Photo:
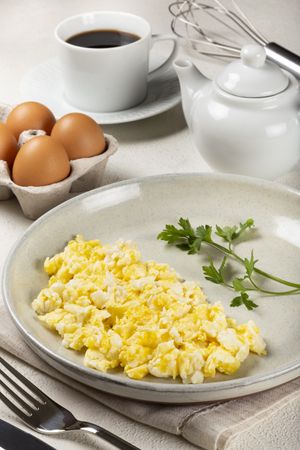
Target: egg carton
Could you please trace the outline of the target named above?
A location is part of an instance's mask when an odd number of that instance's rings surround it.
[[[0,160],[0,200],[6,200],[15,195],[20,205],[25,216],[31,219],[36,219],[47,211],[70,198],[75,194],[93,189],[101,185],[106,165],[109,157],[116,152],[118,146],[118,142],[113,136],[105,134],[107,149],[100,155],[70,161],[71,169],[70,175],[62,181],[45,186],[35,187],[31,186],[25,187],[15,184],[11,178],[10,171],[6,162]]]
[[[107,143],[107,148],[105,152],[99,155],[92,157],[79,159],[70,161],[71,171],[70,175],[62,181],[48,185],[37,187],[31,186],[25,187],[15,184],[11,178],[10,171],[5,161],[0,161],[0,200],[5,200],[11,198],[14,194],[20,205],[25,216],[31,219],[36,219],[50,209],[72,197],[77,193],[87,191],[95,188],[101,186],[102,181],[106,165],[109,157],[116,152],[118,145],[117,139],[110,135],[104,135]]]

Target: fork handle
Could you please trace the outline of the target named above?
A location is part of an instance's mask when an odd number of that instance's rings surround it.
[[[81,430],[86,431],[100,437],[106,441],[112,444],[121,450],[140,450],[139,448],[133,445],[119,437],[97,425],[87,422],[82,421],[78,421],[76,424],[76,429],[80,429]]]

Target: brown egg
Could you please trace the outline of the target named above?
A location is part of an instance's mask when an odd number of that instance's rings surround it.
[[[13,181],[17,184],[23,186],[42,186],[47,185],[61,181],[69,175],[70,171],[70,165],[67,153],[63,145],[52,137],[44,135],[36,137],[25,143],[20,149],[15,159],[12,172]]]
[[[13,164],[14,161],[18,151],[18,147],[16,138],[14,136],[8,127],[4,124],[0,123],[0,160],[3,160],[7,162],[10,169],[12,168]]]
[[[82,158],[85,158],[101,154],[106,148],[105,138],[101,127],[95,121],[85,114],[77,113],[71,113],[62,117],[58,120],[53,128],[51,135],[62,143],[66,149],[71,160]]]
[[[13,109],[7,117],[6,124],[18,140],[20,134],[25,130],[34,129],[44,130],[49,136],[56,121],[54,116],[50,110],[45,106],[40,103],[36,102],[26,102],[21,104],[20,104]]]

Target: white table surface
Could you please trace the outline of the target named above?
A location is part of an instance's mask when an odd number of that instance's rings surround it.
[[[23,74],[33,66],[54,56],[56,52],[53,30],[56,24],[65,17],[82,12],[103,9],[128,11],[145,17],[152,25],[153,32],[169,32],[170,18],[167,7],[169,0],[80,0],[0,0],[0,101],[8,103],[16,103],[20,101],[18,87]],[[120,143],[119,152],[108,162],[104,182],[106,184],[134,177],[165,173],[204,171],[210,170],[193,145],[179,105],[165,114],[138,122],[104,127],[104,131],[117,137]],[[271,39],[300,54],[300,0],[241,0],[240,2],[260,30]],[[121,430],[124,438],[135,435],[134,443],[144,449],[191,449],[195,447],[176,437],[135,423],[97,404],[97,411],[104,419],[103,425],[115,432]],[[9,248],[31,222],[24,217],[16,200],[0,202],[0,234],[1,240],[0,263],[1,267]],[[219,68],[219,64],[199,59],[197,63],[207,76],[212,76]],[[254,449],[258,439],[250,434],[245,441],[236,444],[236,449]],[[6,419],[6,410],[0,407],[0,417]],[[59,439],[59,448],[64,449],[63,440]],[[260,432],[263,440],[264,429]],[[290,420],[287,416],[280,420]]]

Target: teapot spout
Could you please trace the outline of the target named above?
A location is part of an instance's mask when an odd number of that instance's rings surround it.
[[[191,124],[191,111],[194,98],[195,94],[201,92],[202,90],[209,80],[202,74],[199,71],[189,59],[178,59],[172,64],[178,76],[181,90],[183,111],[189,128]]]

